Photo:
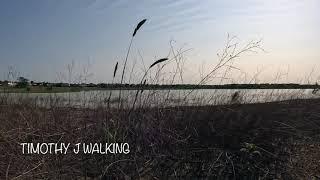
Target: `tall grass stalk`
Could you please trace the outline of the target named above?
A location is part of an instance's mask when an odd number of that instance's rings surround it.
[[[132,34],[131,38],[127,52],[124,64],[122,71],[120,84],[121,84],[119,92],[119,109],[122,103],[121,102],[121,96],[122,86],[124,78],[126,67],[129,55],[133,40],[135,36],[138,31],[146,21],[148,19],[142,19],[144,20],[140,21],[134,30],[133,34]]]

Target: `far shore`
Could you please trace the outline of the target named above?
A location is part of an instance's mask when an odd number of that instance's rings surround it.
[[[55,86],[32,86],[32,85],[24,87],[0,86],[0,93],[55,93],[78,92],[84,91],[107,90],[142,90],[140,89],[147,90],[182,90],[203,89],[310,89],[319,90],[320,86],[316,84],[312,85],[313,84],[235,84],[213,85],[207,85],[185,84],[162,85],[154,84],[147,85],[133,84],[103,84],[83,86],[78,84],[73,84],[70,86],[61,86],[63,87]]]

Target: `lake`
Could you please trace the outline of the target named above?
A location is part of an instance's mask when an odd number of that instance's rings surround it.
[[[144,90],[140,96],[140,93],[135,103],[141,106],[161,106],[159,107],[167,106],[190,105],[219,105],[231,103],[256,103],[278,101],[294,99],[320,98],[319,91],[317,94],[313,94],[311,89],[243,89],[239,90],[233,89],[197,89],[190,92],[192,90]],[[11,103],[17,103],[25,101],[46,107],[55,106],[93,107],[102,106],[106,106],[108,98],[111,92],[110,106],[117,107],[119,102],[119,90],[97,90],[93,91],[72,92],[62,93],[0,93],[0,102],[5,101]],[[122,90],[122,101],[127,107],[131,107],[136,95],[137,90]],[[231,100],[235,93],[238,94],[233,101]]]

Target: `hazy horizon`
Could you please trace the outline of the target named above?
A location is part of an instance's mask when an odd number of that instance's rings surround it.
[[[7,79],[8,66],[12,66],[24,77],[38,81],[59,81],[58,73],[66,71],[66,65],[74,61],[76,65],[75,74],[80,73],[82,67],[89,62],[90,72],[94,75],[87,81],[94,82],[111,82],[114,64],[118,61],[121,68],[133,30],[137,23],[144,18],[148,19],[135,38],[128,64],[129,70],[136,60],[136,71],[140,71],[143,65],[138,50],[140,51],[146,66],[150,65],[155,59],[167,56],[170,49],[170,40],[175,40],[175,48],[193,49],[185,54],[186,61],[185,70],[185,83],[191,83],[200,78],[199,71],[208,72],[217,61],[217,52],[223,48],[228,33],[237,36],[242,44],[254,39],[262,39],[265,52],[244,55],[236,61],[235,66],[247,73],[247,77],[240,77],[236,71],[230,76],[241,82],[252,78],[254,74],[262,70],[258,77],[261,82],[273,82],[277,75],[281,76],[279,82],[300,82],[309,78],[311,84],[320,80],[320,47],[318,43],[320,39],[320,17],[317,11],[320,7],[320,1],[314,0],[303,1],[293,0],[273,0],[269,1],[255,0],[236,1],[186,0],[175,1],[171,0],[146,0],[135,2],[127,0],[112,0],[106,1],[98,0],[46,1],[34,0],[26,1],[2,0],[0,4],[0,20],[1,24],[0,33],[0,79]],[[141,75],[137,72],[134,77]]]

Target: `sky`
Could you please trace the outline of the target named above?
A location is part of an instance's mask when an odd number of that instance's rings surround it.
[[[246,74],[242,77],[235,71],[231,76],[236,79],[235,82],[246,82],[255,77],[258,82],[275,82],[275,78],[280,82],[320,81],[320,55],[320,16],[319,12],[320,0],[241,0],[141,0],[137,1],[125,0],[32,0],[25,1],[16,0],[0,0],[0,79],[8,79],[8,70],[10,66],[21,76],[37,81],[49,81],[53,82],[64,81],[68,75],[66,65],[74,63],[73,77],[84,73],[83,67],[88,70],[88,82],[111,82],[114,66],[116,62],[122,67],[133,30],[139,21],[145,18],[148,19],[134,38],[128,62],[128,69],[135,68],[132,81],[136,81],[141,75],[143,64],[147,66],[159,58],[166,57],[170,49],[170,41],[174,40],[174,48],[192,49],[184,54],[185,61],[184,72],[185,83],[194,83],[217,63],[217,52],[223,48],[228,34],[237,36],[239,43],[244,45],[251,40],[262,39],[263,52],[244,54],[233,65]]]

